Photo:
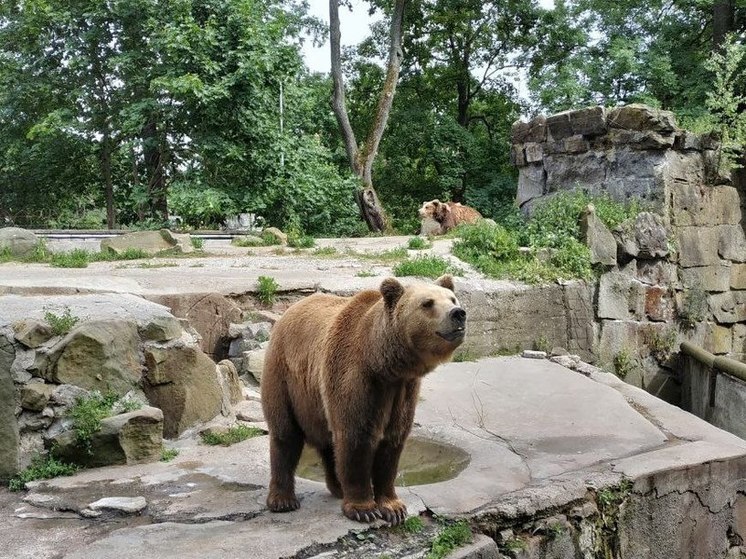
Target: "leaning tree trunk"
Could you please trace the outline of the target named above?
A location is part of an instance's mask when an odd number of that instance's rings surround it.
[[[345,95],[341,59],[339,7],[339,0],[330,0],[330,27],[331,71],[333,82],[332,106],[339,124],[352,170],[361,179],[362,187],[354,194],[362,217],[371,231],[381,232],[388,228],[387,217],[372,183],[372,168],[391,109],[400,70],[402,57],[401,45],[403,16],[406,0],[396,0],[391,20],[389,54],[386,76],[379,100],[373,125],[363,145],[359,147],[346,110]]]
[[[152,218],[165,222],[168,218],[167,195],[166,179],[163,170],[162,152],[157,135],[157,127],[155,119],[151,117],[143,128],[142,133],[144,161],[148,179],[148,195],[150,214]]]

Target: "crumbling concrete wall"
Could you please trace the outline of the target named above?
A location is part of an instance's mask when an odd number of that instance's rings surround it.
[[[638,104],[610,109],[595,107],[515,123],[512,132],[512,157],[519,170],[517,202],[526,213],[558,192],[580,189],[595,195],[606,194],[620,201],[637,198],[650,213],[615,230],[616,261],[607,262],[599,281],[594,311],[598,334],[594,352],[601,363],[619,373],[628,381],[672,402],[678,402],[680,380],[675,351],[682,341],[689,341],[716,355],[724,355],[743,361],[746,357],[746,238],[742,224],[742,196],[718,167],[718,141],[711,135],[698,135],[679,129],[672,113]]]

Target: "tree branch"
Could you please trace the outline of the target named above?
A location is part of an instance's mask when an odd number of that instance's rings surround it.
[[[357,142],[346,109],[344,86],[341,59],[341,38],[339,12],[339,0],[329,0],[330,33],[331,69],[333,84],[332,107],[341,130],[348,158],[353,171],[357,174],[361,175],[361,170],[358,157],[359,153]]]

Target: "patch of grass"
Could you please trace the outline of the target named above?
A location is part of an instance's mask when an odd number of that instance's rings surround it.
[[[667,361],[675,351],[677,336],[676,328],[670,327],[661,332],[654,330],[648,332],[644,332],[644,338],[649,348],[651,354],[659,363]]]
[[[137,265],[138,268],[147,269],[161,268],[172,267],[178,267],[178,264],[171,262],[144,262]]]
[[[466,347],[467,348],[462,348],[455,352],[452,359],[453,362],[475,362],[478,358],[476,354],[472,348]]]
[[[174,448],[163,448],[161,454],[160,461],[165,462],[169,462],[178,456],[180,451]]]
[[[33,251],[22,259],[24,262],[37,263],[43,263],[48,261],[50,257],[50,253],[46,245],[46,241],[43,239],[39,239],[36,244]]]
[[[635,370],[636,366],[635,360],[633,359],[628,350],[623,349],[614,356],[613,361],[614,372],[619,378],[623,379],[627,377],[629,373]]]
[[[266,306],[271,306],[276,299],[276,295],[279,285],[273,277],[265,276],[259,276],[257,281],[258,287],[257,297],[260,302]]]
[[[468,523],[464,520],[460,520],[451,524],[445,525],[439,532],[434,539],[432,543],[431,549],[427,556],[427,559],[443,559],[452,551],[468,543],[472,540],[472,533]]]
[[[260,429],[243,425],[237,425],[230,428],[224,433],[206,432],[201,434],[203,443],[209,445],[215,445],[228,446],[255,437],[264,435],[266,433]]]
[[[14,259],[13,255],[9,246],[0,247],[0,263],[5,263],[13,261]]]
[[[403,247],[396,248],[377,252],[359,252],[352,250],[348,250],[347,253],[350,256],[356,257],[361,259],[374,260],[386,263],[391,263],[400,261],[406,259],[408,256],[407,249]]]
[[[504,544],[504,549],[512,554],[521,552],[527,549],[527,544],[525,540],[520,537],[516,537],[506,541]]]
[[[420,516],[411,516],[406,518],[404,522],[400,527],[403,531],[409,534],[417,534],[421,533],[424,529],[424,522]]]
[[[142,249],[134,248],[128,248],[118,254],[111,250],[106,249],[92,255],[92,260],[101,261],[120,261],[142,259],[147,259],[153,257]]]
[[[304,234],[299,231],[293,231],[288,233],[288,246],[295,248],[311,248],[315,246],[315,240],[312,236]]]
[[[90,253],[82,249],[75,249],[69,252],[53,253],[50,256],[50,264],[52,267],[67,268],[85,268],[88,266]]]
[[[535,350],[540,351],[545,351],[548,355],[551,351],[551,347],[549,341],[546,336],[542,335],[535,340],[533,345]]]
[[[433,278],[437,278],[446,273],[458,276],[464,276],[463,270],[450,264],[451,263],[439,256],[429,255],[424,255],[398,263],[393,269],[394,276],[415,276]]]
[[[33,458],[30,466],[29,466],[11,479],[8,486],[11,491],[19,491],[25,488],[25,484],[28,482],[41,479],[49,479],[61,476],[68,476],[73,474],[79,470],[78,466],[60,461],[50,456],[42,456],[40,455]]]
[[[416,236],[418,237],[413,237],[409,239],[408,244],[408,248],[411,250],[419,250],[428,249],[432,247],[432,243],[426,239],[422,237]]]
[[[46,311],[44,315],[44,319],[51,327],[54,335],[62,335],[66,334],[80,321],[79,317],[73,315],[69,307],[65,306],[63,313],[59,315],[51,311]]]
[[[110,392],[105,395],[93,390],[87,397],[79,398],[74,406],[69,410],[68,414],[73,420],[73,427],[78,445],[85,449],[90,454],[92,453],[91,444],[92,437],[100,428],[101,424],[101,420],[111,415],[114,406],[120,398],[114,393]]]
[[[202,250],[204,247],[204,239],[200,237],[198,237],[190,236],[190,239],[192,247],[196,250]]]
[[[370,270],[362,270],[358,272],[357,272],[356,276],[359,277],[374,277],[378,274]]]
[[[331,256],[338,256],[339,254],[336,248],[331,246],[326,247],[319,247],[314,250],[312,254],[316,256],[326,257]]]
[[[231,245],[239,247],[252,247],[261,246],[265,243],[262,238],[251,235],[236,237],[231,240]]]

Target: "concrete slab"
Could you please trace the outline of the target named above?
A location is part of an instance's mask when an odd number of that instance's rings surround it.
[[[425,379],[413,434],[462,447],[472,456],[468,467],[452,480],[400,489],[412,515],[429,510],[441,515],[492,516],[523,518],[547,508],[555,510],[583,500],[588,493],[619,482],[623,476],[643,480],[666,472],[666,488],[677,488],[675,471],[688,471],[706,464],[743,464],[746,443],[674,407],[655,405],[643,391],[628,391],[627,386],[597,372],[592,379],[551,362],[513,357],[444,365]],[[330,496],[322,483],[297,478],[301,509],[287,514],[268,514],[264,505],[269,474],[267,437],[258,437],[227,448],[205,446],[190,438],[176,442],[181,454],[172,462],[102,468],[80,472],[74,476],[32,483],[26,503],[4,490],[0,491],[0,540],[7,542],[0,557],[135,558],[251,557],[256,559],[303,556],[303,549],[327,545],[364,526],[347,520],[339,512],[339,501]],[[76,515],[62,519],[40,519],[39,512],[64,511],[77,513],[99,498],[112,497],[144,497],[148,505],[141,516],[82,519]],[[730,494],[724,489],[716,496],[720,507],[729,502]],[[96,537],[79,538],[81,526],[90,526]],[[58,527],[62,521],[72,525],[68,538]],[[691,426],[686,438],[680,438],[681,425]],[[42,545],[48,537],[55,545]]]

